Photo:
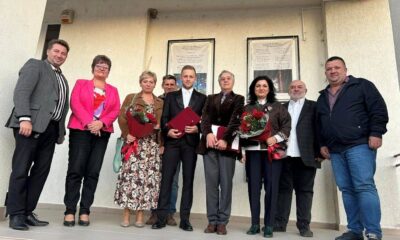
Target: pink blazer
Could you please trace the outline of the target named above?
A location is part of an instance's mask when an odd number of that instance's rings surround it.
[[[94,100],[94,84],[92,80],[78,79],[76,82],[71,94],[71,99],[70,104],[72,112],[69,120],[68,127],[70,129],[87,130],[86,125],[93,121],[94,107],[93,108]],[[108,132],[113,132],[113,123],[117,118],[119,113],[120,107],[120,101],[118,91],[116,88],[109,84],[106,84],[106,98],[103,111],[101,115],[99,120],[103,122],[105,126],[104,126],[102,130]]]

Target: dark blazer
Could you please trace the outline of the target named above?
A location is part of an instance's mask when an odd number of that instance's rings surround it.
[[[54,110],[59,99],[58,91],[58,84],[56,74],[48,62],[35,59],[29,59],[21,69],[19,73],[19,77],[14,92],[14,108],[6,124],[6,127],[15,128],[19,128],[19,117],[30,117],[34,132],[41,133],[45,131],[51,119]],[[68,98],[69,94],[68,83],[66,82],[64,77],[65,84],[67,88],[65,105],[61,120],[59,122],[59,137],[57,141],[59,144],[63,141],[65,133],[65,119],[69,108],[68,105],[69,101]]]
[[[184,140],[188,144],[195,147],[198,145],[200,133],[189,134],[185,134],[182,138],[174,139],[167,136],[169,129],[167,123],[172,119],[180,112],[184,109],[182,90],[177,91],[168,93],[165,98],[161,120],[161,127],[163,136],[165,141],[164,145],[172,144],[176,144],[180,142],[178,141]],[[188,106],[192,108],[193,111],[200,116],[202,115],[202,110],[204,106],[206,99],[205,95],[193,89],[190,101]],[[199,132],[200,130],[200,124],[198,124]]]
[[[221,104],[222,93],[210,95],[207,98],[203,111],[201,125],[202,136],[198,151],[199,154],[205,154],[207,149],[206,144],[206,138],[209,133],[212,133],[212,125],[216,125],[223,126],[227,127],[227,130],[222,138],[229,144],[231,144],[234,138],[235,131],[237,131],[240,124],[240,117],[243,111],[244,101],[244,97],[233,92],[230,92],[226,97],[223,103]]]
[[[317,102],[305,99],[304,104],[300,113],[298,121],[296,127],[297,140],[299,148],[302,161],[307,166],[311,167],[320,168],[321,166],[320,162],[316,161],[315,159],[319,154],[319,149],[317,141],[316,132],[316,103]],[[284,103],[285,107],[288,109],[289,103]]]

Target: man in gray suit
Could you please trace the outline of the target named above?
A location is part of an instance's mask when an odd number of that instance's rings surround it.
[[[319,149],[315,139],[316,134],[315,130],[316,122],[315,118],[316,106],[316,102],[305,99],[307,89],[305,83],[299,80],[291,81],[289,88],[290,102],[284,105],[287,107],[292,119],[292,128],[288,142],[287,158],[283,159],[283,166],[280,181],[277,214],[275,218],[275,224],[274,231],[286,231],[286,227],[289,218],[293,191],[294,188],[296,195],[297,219],[297,227],[302,237],[312,237],[313,233],[310,229],[309,225],[311,220],[311,212],[313,193],[314,180],[316,173],[316,169],[321,167],[317,157]]]
[[[60,144],[64,141],[65,129],[65,120],[68,109],[68,84],[59,67],[65,62],[69,49],[68,43],[63,40],[53,40],[48,43],[47,54],[47,59],[43,61],[32,59],[28,60],[19,72],[19,77],[14,92],[14,107],[6,126],[13,129],[15,140],[15,149],[12,160],[12,170],[9,182],[7,205],[7,212],[10,216],[9,227],[16,230],[29,230],[28,225],[35,226],[46,226],[48,222],[39,220],[33,212],[35,209],[49,172],[56,143]]]

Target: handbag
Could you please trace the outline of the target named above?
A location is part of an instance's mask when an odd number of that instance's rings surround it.
[[[115,151],[116,151],[114,156],[113,163],[113,171],[116,173],[118,173],[120,169],[122,164],[122,160],[123,156],[122,155],[121,150],[124,144],[124,141],[122,137],[118,137],[120,138],[117,138]]]

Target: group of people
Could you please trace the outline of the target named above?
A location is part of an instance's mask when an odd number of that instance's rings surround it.
[[[69,107],[72,112],[67,126],[69,130],[69,149],[64,201],[65,207],[64,226],[75,226],[77,206],[79,201],[78,225],[89,226],[90,208],[93,202],[100,172],[110,136],[113,131],[113,123],[117,118],[122,137],[129,150],[125,154],[118,175],[114,197],[115,203],[123,209],[121,227],[131,226],[131,211],[135,212],[134,226],[142,227],[148,224],[154,229],[160,229],[168,225],[177,225],[174,218],[180,168],[183,176],[180,206],[180,228],[186,231],[193,231],[190,216],[193,199],[194,176],[198,153],[203,155],[206,191],[207,225],[203,232],[225,235],[231,212],[233,180],[237,158],[245,165],[251,216],[251,225],[246,234],[253,235],[262,232],[264,237],[273,237],[273,232],[285,232],[289,219],[293,190],[296,194],[297,229],[302,237],[313,237],[310,227],[314,180],[322,159],[331,159],[336,182],[342,194],[348,222],[348,230],[335,240],[352,240],[363,239],[363,231],[370,240],[381,239],[379,199],[373,177],[376,165],[376,150],[382,145],[382,136],[386,131],[388,115],[384,100],[374,85],[368,80],[347,75],[347,70],[344,60],[339,57],[331,57],[326,61],[325,72],[329,85],[323,90],[317,102],[306,99],[307,87],[302,80],[295,80],[290,83],[289,90],[290,101],[284,104],[277,101],[273,81],[267,76],[257,76],[249,86],[247,105],[244,97],[233,92],[235,77],[232,72],[225,70],[218,75],[221,92],[207,96],[195,90],[196,70],[192,65],[184,66],[181,71],[182,88],[178,90],[175,77],[169,74],[163,78],[162,85],[165,93],[157,98],[153,92],[157,82],[157,74],[145,70],[139,77],[141,92],[127,95],[121,106],[117,89],[106,82],[111,69],[111,61],[105,54],[94,57],[91,67],[93,78],[77,80],[71,94],[70,105],[68,84],[60,69],[67,57],[69,49],[68,43],[62,40],[51,40],[47,49],[47,59],[43,61],[31,59],[21,68],[14,94],[14,108],[6,126],[13,129],[16,144],[12,162],[12,170],[8,189],[7,212],[10,216],[9,227],[18,230],[28,230],[30,226],[46,226],[49,222],[40,220],[34,212],[50,169],[55,145],[64,142],[66,117]],[[128,118],[139,112],[154,119],[153,130],[144,137],[134,137]],[[247,138],[240,135],[240,129],[249,127],[245,121],[246,114],[258,115],[265,120],[264,137]],[[188,107],[202,119],[199,123],[186,125],[183,130],[173,128],[169,122]],[[260,198],[264,184],[264,227],[260,223]],[[143,210],[151,210],[151,217],[145,223]],[[239,147],[236,141],[241,136]]]

